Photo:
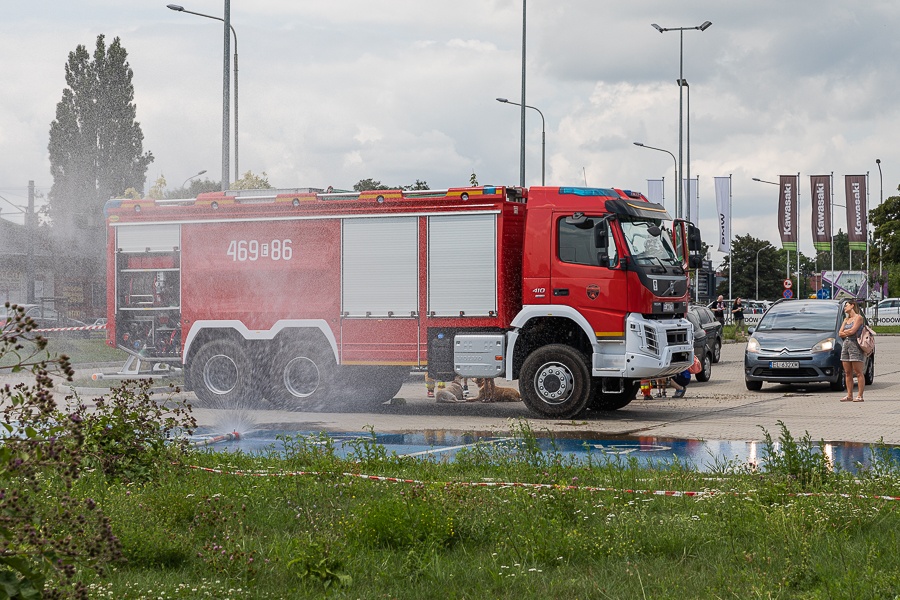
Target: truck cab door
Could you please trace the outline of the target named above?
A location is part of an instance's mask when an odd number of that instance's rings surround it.
[[[628,304],[628,289],[621,250],[623,246],[616,238],[615,222],[610,215],[588,215],[577,213],[555,213],[552,237],[553,257],[551,261],[551,304],[571,306],[588,320],[598,339],[624,339],[624,318]]]

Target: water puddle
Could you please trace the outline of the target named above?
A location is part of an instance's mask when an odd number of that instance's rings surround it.
[[[765,453],[764,443],[757,441],[703,440],[644,437],[625,437],[610,439],[591,439],[556,437],[536,437],[535,441],[542,452],[549,454],[559,454],[575,460],[612,461],[636,461],[642,467],[676,462],[702,473],[720,469],[727,463],[735,465],[758,465]],[[461,449],[478,444],[501,444],[512,450],[517,440],[485,434],[461,434],[443,431],[428,431],[422,433],[384,434],[361,432],[326,433],[337,455],[344,458],[362,443],[378,443],[388,452],[407,457],[417,457],[450,462]],[[273,453],[278,455],[285,449],[280,437],[310,436],[313,440],[324,434],[309,431],[255,430],[240,434],[200,429],[192,439],[193,444],[221,452],[238,451],[251,454]],[[825,451],[837,471],[857,472],[859,465],[870,467],[873,461],[873,445],[848,442],[834,442],[825,444]],[[900,462],[900,446],[886,448],[895,461]]]

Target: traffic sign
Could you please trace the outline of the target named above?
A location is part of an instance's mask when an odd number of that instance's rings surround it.
[[[788,299],[792,298],[793,294],[792,290],[790,289],[785,289],[783,293],[783,298]]]
[[[826,288],[820,288],[816,293],[816,297],[819,299],[829,299],[830,297],[830,291]]]
[[[791,289],[792,287],[792,280],[790,279],[785,279],[783,283],[784,288],[787,289]]]

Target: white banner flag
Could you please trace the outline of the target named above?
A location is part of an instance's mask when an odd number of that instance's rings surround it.
[[[648,188],[648,193],[647,197],[650,202],[657,203],[664,206],[664,179],[651,179],[647,180]]]
[[[725,253],[730,254],[731,250],[731,177],[715,177],[715,186],[718,226],[718,251]]]
[[[699,177],[690,180],[690,186],[688,186],[686,178],[683,181],[683,189],[685,197],[688,199],[690,222],[699,227],[699,197],[698,193]],[[687,219],[688,215],[686,214],[682,217]]]

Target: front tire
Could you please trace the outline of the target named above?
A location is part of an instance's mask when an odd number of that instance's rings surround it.
[[[221,408],[251,408],[259,398],[259,386],[253,375],[251,362],[244,347],[239,343],[229,340],[218,340],[205,343],[193,358],[191,367],[192,387],[198,399],[204,405]]]
[[[838,377],[836,381],[829,384],[831,391],[843,391],[846,389],[846,385],[845,374],[842,366],[838,368]]]
[[[271,368],[267,399],[275,406],[292,410],[321,410],[329,406],[334,398],[333,387],[336,370],[336,362],[331,348],[324,344],[304,339],[290,339],[283,342],[277,350]]]
[[[529,409],[543,417],[556,418],[574,418],[584,411],[590,398],[590,375],[584,356],[572,347],[560,344],[552,344],[538,349],[531,353],[524,362],[520,374],[520,391],[524,402]]]
[[[745,380],[745,385],[748,391],[760,391],[762,388],[763,382],[759,381]]]
[[[706,353],[703,357],[702,362],[702,370],[695,376],[698,382],[706,382],[710,380],[711,376],[712,364],[712,360],[710,354]]]
[[[874,384],[874,380],[875,372],[874,374],[875,361],[874,354],[867,358],[865,371],[864,374],[864,381],[867,386]]]

